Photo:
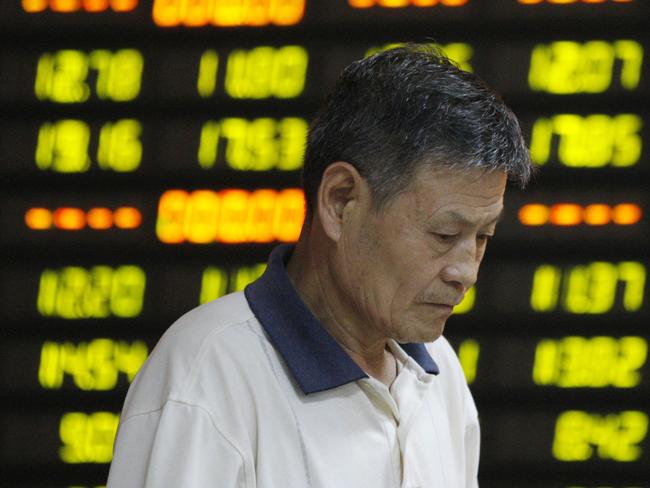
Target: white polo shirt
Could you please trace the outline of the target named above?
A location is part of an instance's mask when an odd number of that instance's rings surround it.
[[[168,329],[130,387],[122,413],[107,488],[363,488],[465,488],[478,487],[479,428],[476,409],[455,353],[443,337],[428,345],[388,343],[399,364],[399,373],[390,388],[364,373],[325,330],[300,299],[284,268],[292,247],[282,245],[273,251],[265,274],[243,292],[231,294],[190,311]]]

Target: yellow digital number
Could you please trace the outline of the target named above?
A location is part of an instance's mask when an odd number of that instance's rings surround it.
[[[285,171],[291,171],[299,169],[303,166],[303,159],[307,138],[308,128],[308,124],[305,119],[293,117],[288,117],[280,119],[277,127],[279,142],[279,156],[276,166],[278,170]]]
[[[138,316],[142,310],[146,280],[145,272],[137,266],[123,266],[113,269],[107,266],[98,266],[88,269],[71,266],[59,270],[45,269],[41,275],[37,301],[37,309],[42,316],[69,319],[92,318],[106,318],[112,316],[127,318]]]
[[[557,306],[562,275],[562,271],[560,267],[546,264],[537,267],[534,273],[530,302],[532,309],[537,312],[545,312],[555,310]]]
[[[249,120],[241,118],[226,118],[219,121],[207,121],[202,128],[197,158],[200,166],[206,169],[214,167],[218,158],[220,144],[223,140],[226,163],[233,169],[243,171],[266,171],[271,169],[294,170],[301,168],[308,127],[305,119],[289,117],[278,120],[267,118]]]
[[[37,71],[35,83],[35,95],[40,100],[46,100],[58,103],[84,103],[90,96],[90,89],[86,82],[89,66],[87,57],[83,52],[74,50],[62,50],[55,53],[46,53],[40,56],[37,66]]]
[[[231,52],[227,59],[225,79],[225,91],[230,97],[238,99],[261,99],[273,97],[283,99],[295,98],[301,95],[305,85],[309,55],[302,46],[287,46],[276,48],[265,46],[260,46],[249,50],[238,49]]]
[[[617,268],[614,264],[606,262],[595,262],[588,265],[573,267],[566,277],[565,286],[565,297],[564,304],[567,311],[576,314],[601,314],[610,311],[614,305],[618,275]]]
[[[42,170],[50,170],[63,173],[76,173],[88,171],[91,162],[88,152],[90,137],[90,128],[86,123],[79,120],[66,119],[53,123],[44,123],[39,130],[35,159],[37,167]]]
[[[185,214],[189,193],[183,190],[168,190],[163,193],[159,200],[156,223],[156,233],[161,242],[169,244],[174,244],[184,242],[185,238],[185,232],[184,228]]]
[[[473,309],[475,301],[476,295],[476,290],[474,286],[471,286],[467,291],[463,299],[453,310],[453,314],[464,314],[469,312]]]
[[[531,158],[536,164],[543,165],[549,161],[554,139],[558,140],[557,156],[560,163],[565,166],[598,168],[609,165],[615,167],[627,167],[639,163],[643,142],[640,133],[643,123],[639,116],[632,114],[621,114],[614,116],[595,114],[584,116],[573,114],[559,114],[549,118],[538,118],[532,128],[530,150]]]
[[[619,60],[621,65],[619,81],[624,90],[634,90],[639,86],[643,56],[643,48],[638,42],[631,40],[619,40],[612,42],[596,40],[583,43],[572,41],[558,41],[547,44],[536,44],[531,52],[530,67],[528,77],[529,86],[532,90],[560,95],[582,93],[602,93],[609,89],[614,78],[615,65]]]
[[[199,65],[199,72],[197,82],[197,91],[202,98],[207,98],[213,95],[216,91],[219,59],[218,53],[214,50],[206,50],[201,57]]]
[[[98,72],[96,87],[96,92],[99,99],[123,102],[134,100],[140,94],[143,65],[143,58],[139,51],[131,49],[122,49],[114,53],[104,50],[97,50],[90,52],[88,56],[90,67]]]
[[[38,137],[35,156],[36,166],[43,171],[52,171],[62,173],[83,173],[89,170],[92,162],[89,153],[89,148],[91,137],[90,127],[87,123],[79,120],[65,119],[53,123],[47,122],[40,127]],[[100,168],[104,170],[112,170],[118,172],[130,172],[135,170],[140,166],[142,157],[142,144],[140,138],[142,131],[142,126],[140,122],[132,119],[123,119],[115,122],[105,123],[100,130],[97,154],[97,161]]]
[[[625,411],[615,414],[602,415],[575,410],[563,412],[556,421],[555,432],[552,448],[552,453],[555,459],[564,462],[583,462],[595,457],[605,460],[611,460],[617,462],[632,462],[641,458],[642,448],[638,445],[646,438],[648,426],[648,416],[642,411]]]
[[[464,372],[468,384],[472,384],[476,377],[477,369],[480,353],[480,345],[475,339],[465,339],[460,345],[458,351],[458,357]]]
[[[138,341],[131,343],[109,339],[95,339],[89,342],[73,343],[67,342],[61,343],[50,341],[45,342],[41,349],[41,357],[39,367],[39,382],[42,387],[48,389],[61,389],[66,375],[71,376],[76,387],[85,391],[104,391],[114,389],[117,385],[119,374],[125,374],[129,382],[133,380],[137,372],[148,356],[148,349],[145,343]]]
[[[45,100],[57,103],[84,103],[90,98],[91,92],[88,80],[90,70],[97,70],[97,78],[95,92],[99,99],[120,102],[131,101],[139,95],[143,68],[143,58],[139,51],[131,49],[124,49],[114,52],[103,50],[95,50],[89,53],[76,50],[61,50],[54,53],[46,53],[40,56],[38,61],[36,78],[34,88],[36,97],[40,100]]]
[[[136,170],[140,165],[142,157],[142,144],[140,138],[142,131],[141,123],[132,119],[124,119],[111,123],[107,123],[102,126],[100,133],[97,160],[98,164],[101,169],[109,169],[119,172],[130,172]]]
[[[225,295],[225,294],[243,290],[248,285],[260,277],[266,268],[265,262],[251,266],[246,266],[233,269],[228,273],[224,269],[217,267],[208,267],[203,271],[200,296],[200,303],[203,304]]]
[[[221,207],[221,200],[218,194],[209,190],[196,190],[191,195],[188,201],[185,213],[183,232],[187,240],[193,243],[202,244],[213,242],[219,230],[219,219],[214,217],[219,215]]]
[[[557,339],[543,339],[537,344],[533,368],[533,382],[541,386],[556,386],[562,388],[601,388],[605,387],[630,388],[637,387],[641,380],[640,369],[647,363],[648,343],[644,338],[629,336],[619,338],[600,336],[590,338],[574,336]]]
[[[466,43],[456,42],[457,43],[437,44],[435,43],[427,44],[433,47],[441,49],[449,59],[453,61],[464,71],[473,72],[472,61],[474,50],[470,44]],[[363,57],[366,57],[391,49],[405,45],[405,43],[390,43],[380,46],[374,46],[368,49]]]
[[[534,273],[530,301],[532,309],[537,312],[550,312],[559,309],[574,314],[602,314],[610,312],[615,305],[618,294],[619,284],[623,284],[622,305],[626,312],[636,312],[642,307],[645,292],[646,270],[642,263],[632,262],[611,263],[607,262],[593,262],[586,265],[579,265],[563,270],[559,267],[545,264],[537,267]]]
[[[201,287],[199,300],[200,304],[204,304],[227,294],[228,288],[228,274],[224,269],[212,266],[204,269],[202,276]]]
[[[109,412],[96,412],[89,414],[78,412],[69,412],[62,416],[59,427],[59,435],[62,445],[59,449],[59,456],[62,461],[67,464],[94,463],[109,463],[112,458],[113,446],[119,420],[119,415]]]
[[[133,265],[123,265],[113,270],[109,301],[109,305],[112,315],[122,318],[130,318],[139,316],[142,310],[144,299],[144,295],[146,284],[146,276],[143,270],[137,266]]]
[[[243,291],[246,286],[254,281],[262,275],[266,268],[266,263],[257,264],[257,265],[236,268],[231,275],[231,281],[230,292]]]

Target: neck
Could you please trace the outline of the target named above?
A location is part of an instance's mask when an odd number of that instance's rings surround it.
[[[287,266],[288,275],[302,300],[322,325],[363,371],[388,385],[393,381],[396,375],[396,361],[388,347],[388,338],[384,336],[371,324],[365,324],[356,319],[355,314],[347,312],[336,292],[335,276],[331,273],[326,261],[329,250],[319,245],[310,246],[309,238],[303,235],[296,246]]]

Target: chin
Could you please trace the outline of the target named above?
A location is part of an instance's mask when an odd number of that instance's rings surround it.
[[[401,343],[426,343],[433,342],[439,338],[444,332],[445,322],[443,321],[442,323],[438,323],[433,326],[430,323],[426,324],[418,324],[421,326],[407,329],[406,333],[402,332],[396,340]]]

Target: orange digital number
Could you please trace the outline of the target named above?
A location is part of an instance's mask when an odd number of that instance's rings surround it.
[[[194,0],[190,3],[186,0],[154,0],[152,15],[155,24],[161,27],[183,26],[188,27],[198,27],[210,24],[221,27],[230,26],[256,26],[275,25],[284,26],[297,24],[302,20],[304,13],[306,0],[261,0],[253,2],[246,0]]]
[[[348,0],[349,5],[353,8],[361,9],[374,7],[375,6],[386,8],[400,8],[409,6],[424,7],[444,6],[449,7],[457,7],[466,5],[470,0]]]

